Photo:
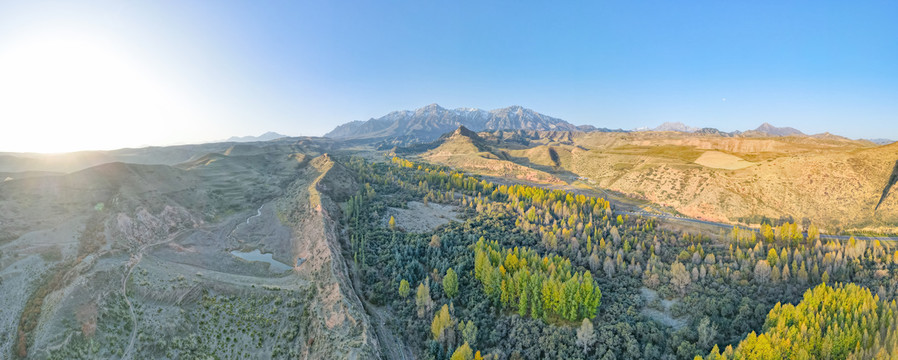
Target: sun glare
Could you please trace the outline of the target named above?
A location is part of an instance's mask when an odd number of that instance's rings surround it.
[[[60,152],[87,149],[108,149],[135,145],[138,139],[162,139],[172,135],[172,129],[162,125],[190,118],[192,114],[184,99],[178,98],[175,91],[165,84],[140,62],[118,51],[108,43],[85,37],[56,35],[29,39],[0,50],[0,117],[3,129],[0,133],[3,150],[47,152]]]

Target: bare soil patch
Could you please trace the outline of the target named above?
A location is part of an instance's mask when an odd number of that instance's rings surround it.
[[[640,289],[641,295],[648,305],[640,311],[650,318],[675,329],[680,329],[686,325],[686,320],[672,317],[670,310],[671,306],[675,304],[675,300],[668,300],[659,298],[656,291],[644,287]]]
[[[755,163],[747,161],[739,157],[721,152],[717,151],[706,151],[694,161],[696,162],[694,163],[708,167],[729,170],[733,170],[742,169],[756,164]]]
[[[452,220],[458,220],[459,213],[455,206],[431,203],[413,202],[408,202],[408,209],[394,208],[389,208],[384,221],[385,223],[389,221],[390,216],[394,217],[398,228],[411,232],[425,232],[430,231],[440,226],[447,224]]]

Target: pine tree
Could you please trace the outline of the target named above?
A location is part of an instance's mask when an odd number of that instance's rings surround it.
[[[526,288],[525,290],[521,292],[518,304],[518,313],[521,317],[525,317],[529,308],[528,290],[527,292]]]
[[[410,287],[408,281],[404,279],[403,278],[400,282],[399,289],[398,291],[400,296],[405,299],[409,294],[410,291]]]
[[[446,273],[443,279],[443,287],[447,296],[450,298],[454,298],[458,293],[458,278],[456,272],[451,268],[449,268]]]
[[[417,287],[416,296],[416,304],[417,312],[419,317],[423,317],[429,311],[433,304],[433,301],[430,295],[430,289],[429,284],[427,280],[423,282]]]
[[[474,358],[473,350],[471,348],[468,343],[464,343],[462,346],[458,347],[452,355],[450,360],[473,360]]]
[[[435,315],[431,327],[433,339],[439,341],[445,338],[445,334],[444,332],[448,327],[451,332],[451,324],[452,320],[449,311],[448,305],[444,305]]]
[[[461,331],[462,335],[462,339],[469,344],[475,344],[478,332],[477,326],[470,320],[468,320]]]

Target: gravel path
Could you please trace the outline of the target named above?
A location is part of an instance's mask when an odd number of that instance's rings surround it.
[[[140,262],[143,256],[144,251],[152,247],[171,242],[187,231],[185,230],[179,230],[164,240],[159,242],[145,245],[139,248],[137,252],[131,256],[127,264],[128,270],[122,281],[122,293],[129,308],[129,311],[133,324],[129,344],[123,354],[122,359],[126,359],[130,358],[136,341],[138,324],[138,319],[134,311],[134,307],[127,295],[127,284],[134,269]]]

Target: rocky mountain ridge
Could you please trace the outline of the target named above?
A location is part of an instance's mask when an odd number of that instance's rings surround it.
[[[447,109],[435,104],[431,104],[415,110],[395,111],[379,118],[373,118],[366,121],[355,121],[341,125],[325,135],[325,137],[340,139],[388,139],[404,143],[433,141],[445,133],[453,131],[460,126],[476,131],[491,130],[554,130],[573,131],[590,130],[591,127],[580,128],[560,119],[545,115],[520,106],[513,106],[488,111],[474,108]]]

